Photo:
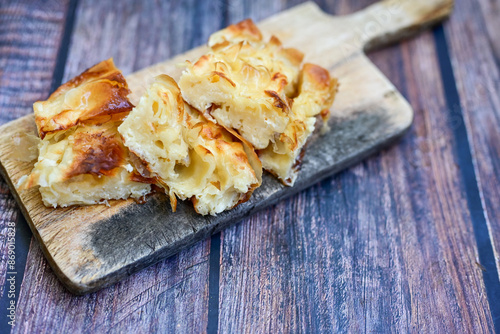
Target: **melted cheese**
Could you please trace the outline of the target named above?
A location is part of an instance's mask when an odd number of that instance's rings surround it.
[[[38,185],[45,206],[56,206],[84,205],[100,203],[113,199],[140,198],[149,193],[151,189],[149,184],[135,181],[134,171],[129,158],[129,152],[123,144],[117,128],[123,115],[129,112],[132,106],[124,94],[117,99],[117,95],[102,88],[119,86],[118,91],[128,92],[128,87],[119,70],[115,68],[111,59],[98,64],[59,88],[47,101],[36,102],[34,107],[39,135],[43,138],[39,143],[39,156],[31,173],[22,186],[26,188]],[[69,109],[69,101],[86,101],[73,109]]]
[[[179,84],[184,98],[188,103],[204,113],[207,118],[226,127],[235,129],[257,149],[262,149],[268,146],[275,133],[282,133],[286,128],[291,110],[291,101],[289,97],[294,94],[302,55],[297,51],[283,48],[279,40],[273,37],[268,44],[263,42],[257,28],[248,20],[234,26],[231,26],[211,37],[211,51],[192,64],[188,62]],[[245,40],[250,35],[251,39]]]
[[[131,93],[120,70],[115,67],[112,59],[108,59],[90,68],[61,86],[45,101],[39,101],[34,104],[34,112],[39,134],[42,139],[49,133],[67,129],[79,124],[97,124],[124,118],[133,107],[126,96]]]
[[[294,99],[292,111],[289,122],[284,132],[279,135],[274,142],[265,149],[258,152],[264,168],[277,176],[285,185],[293,185],[297,177],[302,157],[307,140],[315,130],[318,117],[321,117],[325,128],[330,114],[328,109],[331,105],[335,96],[337,85],[336,79],[331,79],[328,72],[319,66],[305,63],[300,75],[298,96]]]
[[[196,211],[201,214],[216,214],[248,200],[253,190],[261,184],[262,167],[255,153],[245,141],[241,141],[223,128],[205,119],[184,102],[175,80],[163,74],[150,86],[138,104],[118,129],[122,136],[127,147],[142,160],[147,169],[147,176],[154,176],[170,196],[172,207],[175,212],[177,199],[192,199]]]
[[[296,178],[303,148],[315,127],[316,117],[321,114],[326,121],[337,87],[337,83],[326,70],[317,65],[307,64],[301,69],[302,53],[294,49],[284,48],[279,40],[273,35],[268,43],[263,41],[261,33],[251,20],[246,20],[211,35],[209,42],[210,51],[193,63],[188,62],[179,82],[183,97],[190,104],[202,112],[206,118],[238,133],[257,149],[264,168],[274,174],[286,185],[293,185]]]

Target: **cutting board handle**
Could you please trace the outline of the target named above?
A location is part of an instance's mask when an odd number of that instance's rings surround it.
[[[349,19],[355,28],[359,44],[363,49],[368,50],[380,47],[403,39],[415,34],[424,29],[441,21],[449,16],[453,9],[454,5],[454,0],[385,0],[374,4],[364,9],[349,16]]]

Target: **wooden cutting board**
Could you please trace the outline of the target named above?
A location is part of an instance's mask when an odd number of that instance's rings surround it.
[[[287,47],[294,47],[306,53],[305,61],[316,63],[330,70],[340,83],[340,89],[332,109],[331,131],[314,139],[308,147],[296,185],[292,188],[283,186],[271,176],[265,174],[263,183],[250,200],[234,209],[215,216],[202,217],[195,213],[190,202],[180,202],[176,213],[172,213],[168,198],[162,194],[151,195],[145,204],[138,204],[133,201],[112,201],[109,206],[102,205],[54,209],[44,207],[37,189],[18,191],[15,186],[20,178],[30,172],[34,164],[18,158],[29,155],[29,146],[16,144],[24,141],[25,133],[35,133],[34,116],[30,115],[3,125],[0,129],[0,172],[7,182],[52,268],[67,288],[77,294],[88,293],[113,283],[237,222],[242,218],[283,199],[357,162],[393,142],[410,127],[413,117],[412,108],[396,89],[368,59],[362,51],[397,41],[442,20],[450,14],[454,0],[398,0],[380,2],[352,15],[336,17],[325,14],[314,3],[307,3],[278,14],[258,24],[267,39],[272,34],[277,35]],[[205,51],[207,47],[200,47],[167,61],[142,70],[127,77],[132,93],[132,102],[136,103],[154,76],[164,72],[178,79],[181,71],[174,65],[187,59],[194,60]]]

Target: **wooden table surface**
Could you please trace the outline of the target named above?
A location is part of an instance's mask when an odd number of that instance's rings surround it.
[[[381,332],[479,333],[500,331],[500,36],[500,0],[458,0],[450,21],[401,44],[368,55],[409,101],[415,111],[414,125],[398,144],[226,230],[115,285],[86,296],[73,296],[62,287],[44,258],[5,183],[0,178],[0,239],[1,333],[46,332],[50,333],[109,332],[254,333]],[[131,1],[65,0],[31,1],[1,0],[0,5],[0,124],[32,112],[32,102],[46,98],[57,86],[93,64],[111,56],[126,74],[166,59],[205,42],[211,33],[248,16],[258,21],[293,5],[297,1]],[[375,2],[371,0],[326,0],[318,3],[326,12],[342,16]],[[9,226],[16,226],[15,248],[15,275],[8,265]],[[17,301],[16,326],[10,327],[7,307],[12,299]],[[8,297],[12,279],[15,298]]]

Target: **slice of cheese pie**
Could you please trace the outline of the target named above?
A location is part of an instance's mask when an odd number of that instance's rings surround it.
[[[116,129],[133,107],[127,97],[130,92],[123,76],[110,58],[94,66],[60,87],[45,101],[34,103],[35,119],[40,138],[38,159],[31,173],[23,182],[23,187],[27,188],[38,185],[45,206],[61,207],[102,203],[112,199],[124,199],[130,197],[138,199],[150,193],[151,185],[134,180],[143,180],[130,163],[129,153]]]
[[[133,107],[127,97],[130,93],[127,83],[120,70],[116,68],[112,59],[108,59],[93,66],[61,86],[45,101],[39,101],[34,104],[35,120],[41,140],[47,134],[68,129],[76,125],[95,124],[102,124],[109,121],[122,120],[130,111]]]
[[[305,151],[305,146],[308,140],[317,127],[319,119],[327,129],[327,121],[330,114],[328,109],[331,105],[335,96],[336,86],[336,81],[330,78],[328,71],[317,65],[306,63],[299,75],[298,94],[294,100],[288,124],[283,133],[279,134],[271,144],[264,149],[259,151],[259,156],[262,162],[264,168],[274,174],[283,181],[286,185],[293,185],[297,177],[302,157]]]
[[[203,113],[206,118],[238,133],[256,148],[265,169],[278,176],[281,181],[287,185],[292,185],[296,179],[301,153],[307,140],[315,128],[317,116],[321,116],[326,122],[337,88],[337,81],[329,76],[329,72],[317,65],[307,64],[301,69],[303,54],[296,49],[284,48],[278,38],[272,36],[268,42],[264,41],[261,33],[251,20],[246,20],[213,34],[209,41],[210,51],[193,63],[188,61],[179,82],[183,97],[188,103]]]
[[[118,129],[124,140],[125,145],[142,160],[146,170],[143,176],[154,177],[170,196],[172,208],[175,212],[178,199],[191,199],[197,212],[204,215],[210,214],[214,215],[248,200],[254,189],[261,184],[262,166],[257,156],[249,144],[227,131],[222,127],[206,120],[202,115],[184,102],[179,88],[173,79],[166,75],[159,75],[141,98],[139,104],[131,112]]]

